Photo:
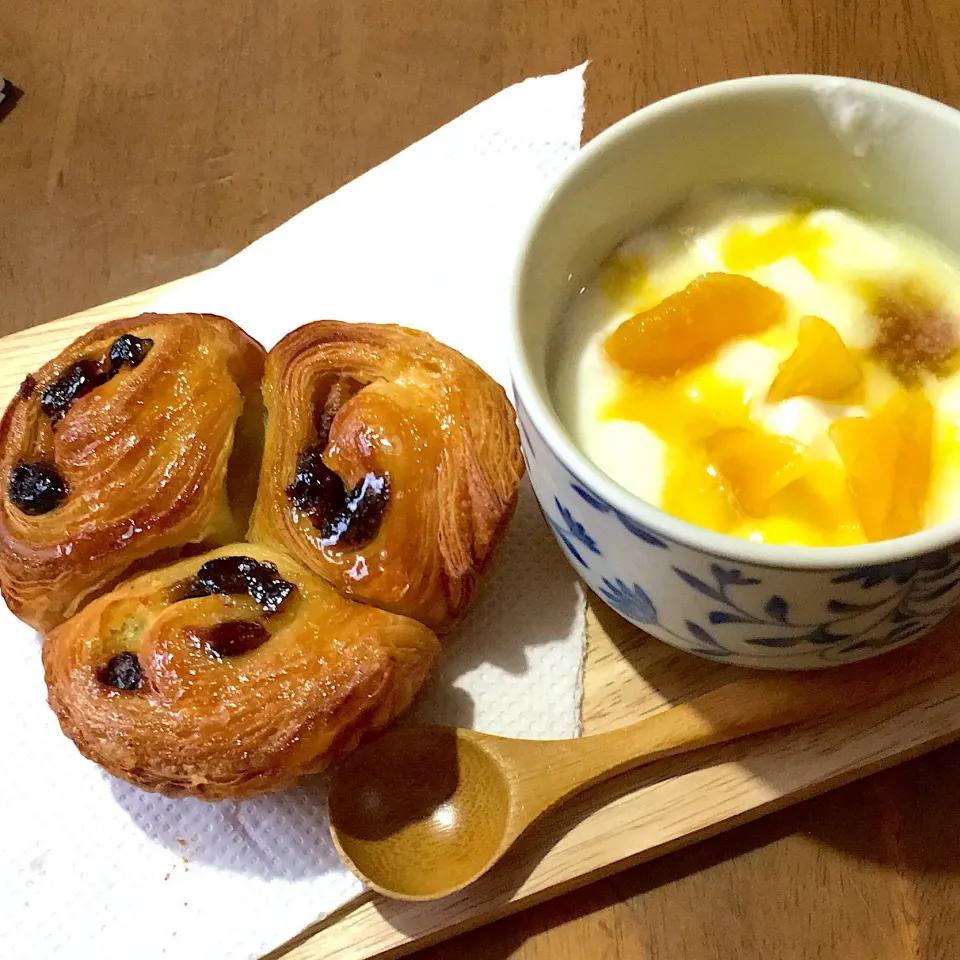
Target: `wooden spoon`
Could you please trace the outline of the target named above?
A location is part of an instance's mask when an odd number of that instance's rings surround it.
[[[433,900],[461,890],[491,868],[532,821],[564,798],[618,774],[656,760],[876,702],[956,666],[956,644],[941,658],[915,649],[891,655],[874,662],[812,674],[753,674],[619,730],[574,740],[540,741],[501,738],[470,730],[431,726],[396,729],[351,756],[335,772],[330,795],[331,833],[344,862],[362,881],[386,896],[404,900]]]

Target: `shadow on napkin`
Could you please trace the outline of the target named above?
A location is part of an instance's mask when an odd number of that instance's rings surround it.
[[[192,798],[175,799],[147,793],[110,776],[110,786],[118,805],[150,839],[176,852],[182,857],[185,871],[193,860],[214,867],[264,879],[304,880],[320,876],[332,870],[342,870],[342,865],[330,838],[327,826],[327,776],[306,777],[292,789],[243,801],[226,800],[214,803]]]
[[[579,728],[579,697],[572,697],[564,690],[578,671],[583,645],[571,646],[565,638],[584,635],[584,590],[544,520],[529,480],[525,478],[520,489],[516,512],[511,525],[464,623],[445,643],[434,675],[407,721],[449,724],[506,736],[539,738],[576,736]]]

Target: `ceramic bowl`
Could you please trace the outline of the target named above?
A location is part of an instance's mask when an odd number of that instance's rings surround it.
[[[752,543],[691,525],[639,500],[599,470],[576,446],[555,413],[547,386],[556,326],[568,303],[620,241],[701,187],[735,182],[779,188],[914,225],[960,252],[960,111],[899,89],[857,80],[815,76],[773,76],[735,80],[695,89],[650,105],[618,123],[587,145],[539,210],[524,243],[514,281],[511,326],[512,375],[529,475],[543,510],[569,560],[588,585],[614,610],[652,635],[693,654],[743,666],[787,669],[816,668],[864,659],[911,641],[960,605],[960,519],[896,540],[843,548],[806,548]]]

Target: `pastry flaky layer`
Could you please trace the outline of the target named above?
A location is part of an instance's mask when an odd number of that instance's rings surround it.
[[[265,355],[262,347],[233,323],[218,316],[194,314],[146,315],[101,325],[79,339],[23,383],[0,424],[0,590],[13,613],[42,632],[52,628],[126,573],[243,537],[253,501],[262,440],[262,402],[259,390]]]
[[[326,320],[307,325],[286,336],[269,354],[262,388],[268,413],[265,450],[249,539],[285,550],[348,595],[416,619],[444,633],[464,614],[477,583],[512,514],[524,469],[514,411],[501,387],[473,362],[425,333],[393,325],[355,324]]]
[[[240,798],[290,785],[300,776],[323,769],[333,758],[354,748],[364,734],[383,727],[405,709],[424,681],[440,647],[434,634],[421,623],[348,599],[281,552],[248,544],[235,544],[137,577],[94,601],[47,636],[42,652],[50,701],[63,729],[83,753],[113,774],[149,791],[208,799]]]

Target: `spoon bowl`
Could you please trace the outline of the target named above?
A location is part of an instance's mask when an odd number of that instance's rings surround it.
[[[510,785],[501,763],[472,732],[436,726],[400,729],[372,743],[338,768],[329,799],[334,842],[347,865],[377,891],[407,900],[430,899],[459,890],[481,875],[499,857],[511,823]]]
[[[429,900],[455,893],[478,878],[500,859],[526,827],[552,806],[581,790],[643,764],[793,724],[807,722],[880,701],[922,681],[954,671],[960,658],[960,644],[937,646],[938,657],[923,656],[921,650],[906,650],[875,662],[807,675],[752,674],[623,728],[575,740],[539,741],[502,738],[472,731],[434,726],[400,728],[382,736],[348,758],[335,772],[330,795],[330,820],[332,837],[345,862],[359,878],[383,895],[404,900]]]

